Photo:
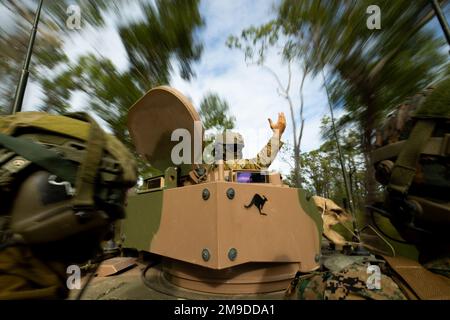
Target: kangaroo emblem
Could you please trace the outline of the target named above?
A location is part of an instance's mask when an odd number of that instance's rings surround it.
[[[262,196],[258,194],[255,194],[252,199],[250,203],[248,205],[244,205],[244,207],[248,209],[249,208],[254,205],[255,206],[256,206],[259,211],[260,214],[263,215],[267,215],[266,213],[262,212],[262,210],[265,204],[268,200],[265,196]]]

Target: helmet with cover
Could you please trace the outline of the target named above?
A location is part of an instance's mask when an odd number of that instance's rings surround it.
[[[76,237],[83,239],[94,238],[98,240],[105,235],[114,221],[124,217],[124,206],[127,190],[136,183],[136,168],[133,158],[124,145],[111,135],[105,133],[94,120],[84,113],[71,114],[63,116],[37,112],[24,112],[0,117],[0,196],[1,208],[0,216],[3,220],[3,244],[16,241],[22,242],[30,245],[53,244]]]
[[[223,133],[216,135],[215,140],[214,148],[215,160],[235,160],[242,159],[242,150],[244,146],[244,141],[242,135],[236,132],[224,131]]]

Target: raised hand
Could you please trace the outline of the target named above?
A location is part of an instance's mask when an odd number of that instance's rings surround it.
[[[275,133],[277,129],[280,136],[281,136],[285,130],[286,126],[286,120],[285,116],[283,112],[279,112],[281,113],[278,113],[278,121],[275,123],[274,124],[270,118],[268,120],[271,128]]]

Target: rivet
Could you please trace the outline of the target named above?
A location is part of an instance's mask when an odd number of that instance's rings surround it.
[[[203,249],[202,252],[202,257],[205,262],[208,261],[209,261],[210,257],[210,254],[208,249]]]
[[[204,200],[208,200],[210,196],[210,193],[208,189],[203,189],[202,194],[203,201]]]
[[[230,200],[234,198],[235,194],[235,192],[233,188],[229,188],[226,192],[226,194],[228,198],[229,200],[230,198]]]
[[[228,258],[232,261],[234,261],[236,259],[237,255],[237,250],[235,248],[231,248],[228,253]]]

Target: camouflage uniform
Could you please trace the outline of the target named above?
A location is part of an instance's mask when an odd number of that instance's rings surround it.
[[[297,291],[298,299],[304,299],[308,300],[312,299],[325,300],[361,300],[365,299],[382,300],[406,300],[405,296],[394,281],[388,277],[383,275],[381,277],[382,289],[367,289],[364,278],[367,278],[366,271],[367,266],[362,266],[354,264],[338,273],[326,272],[321,275],[312,277],[308,279],[301,279],[299,282],[299,287]]]
[[[298,273],[285,294],[287,299],[311,300],[397,300],[418,299],[417,295],[410,291],[408,284],[388,265],[384,259],[374,259],[370,257],[346,256],[339,254],[334,254],[328,258],[329,268],[324,267],[325,271],[320,271],[302,274]],[[450,257],[433,260],[423,266],[435,274],[442,274],[446,278],[437,278],[442,282],[450,281]],[[369,289],[367,283],[369,276],[367,269],[369,265],[377,265],[380,269],[381,274],[380,283],[380,289]],[[333,263],[329,261],[338,262]]]
[[[255,158],[249,159],[245,159],[225,160],[225,170],[258,170],[267,169],[271,164],[275,158],[278,152],[284,144],[275,134],[271,138],[258,154]],[[272,147],[275,146],[275,148]]]

